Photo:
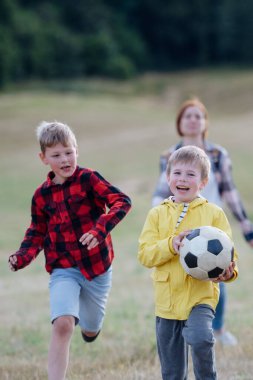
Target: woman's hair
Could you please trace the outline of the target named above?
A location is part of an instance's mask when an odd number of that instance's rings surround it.
[[[195,146],[194,146],[188,145],[190,146],[185,146],[178,149],[173,152],[170,157],[168,161],[168,162],[166,171],[168,176],[171,172],[172,166],[179,162],[184,164],[188,164],[199,165],[201,173],[201,180],[204,180],[209,178],[210,168],[210,161],[207,155],[204,151],[204,150]]]
[[[187,108],[192,107],[197,107],[200,109],[204,116],[205,122],[205,129],[203,133],[203,139],[205,139],[207,135],[208,127],[208,113],[206,108],[202,102],[197,98],[193,98],[186,101],[180,106],[176,119],[176,125],[177,131],[180,136],[184,136],[183,135],[180,129],[181,120],[184,113]]]
[[[37,128],[36,133],[37,131],[37,138],[40,144],[42,154],[44,154],[47,147],[52,147],[59,143],[66,147],[70,144],[73,144],[73,146],[77,147],[76,138],[73,132],[68,125],[57,121],[49,122],[43,121]]]

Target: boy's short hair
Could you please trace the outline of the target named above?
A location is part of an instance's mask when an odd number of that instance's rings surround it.
[[[210,168],[210,161],[207,155],[204,151],[204,150],[199,148],[195,146],[185,146],[180,148],[173,152],[169,158],[166,171],[167,175],[170,175],[172,167],[174,164],[179,162],[187,164],[189,163],[192,164],[198,164],[200,168],[201,172],[201,180],[204,180],[209,178]]]
[[[73,132],[68,125],[57,121],[50,122],[42,121],[36,131],[38,140],[41,148],[41,152],[44,154],[47,147],[52,147],[59,143],[67,147],[70,143],[77,147],[77,143],[76,138]]]

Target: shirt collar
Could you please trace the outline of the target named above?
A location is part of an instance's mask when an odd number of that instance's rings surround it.
[[[189,203],[189,207],[192,208],[198,206],[199,204],[206,203],[207,201],[204,197],[200,196],[199,196],[190,202]],[[175,203],[173,200],[173,196],[168,197],[170,198],[164,199],[164,201],[160,204],[164,204],[173,205],[173,207],[178,207],[176,206],[181,205],[185,204],[184,202],[180,203]]]
[[[53,180],[55,176],[55,173],[52,171],[50,171],[47,176],[46,185],[48,187],[55,186],[58,185],[54,183]],[[73,181],[77,176],[79,170],[79,166],[77,166],[72,176],[68,177],[64,183],[62,184],[65,184]]]

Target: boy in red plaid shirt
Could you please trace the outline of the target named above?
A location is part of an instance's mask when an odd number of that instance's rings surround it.
[[[18,251],[9,258],[10,270],[15,271],[28,265],[44,249],[46,264],[46,269],[50,274],[50,301],[52,328],[52,333],[49,351],[48,366],[48,380],[64,380],[68,364],[70,341],[76,324],[79,323],[83,339],[87,342],[91,342],[96,339],[102,327],[107,299],[111,286],[111,266],[114,255],[110,232],[124,217],[130,209],[131,205],[130,198],[108,182],[98,172],[77,166],[77,144],[75,136],[71,129],[66,125],[58,122],[44,122],[37,128],[37,136],[41,147],[40,158],[45,165],[49,165],[51,169],[45,182],[38,187],[33,196],[31,209],[32,217],[30,226],[27,230],[24,238]]]

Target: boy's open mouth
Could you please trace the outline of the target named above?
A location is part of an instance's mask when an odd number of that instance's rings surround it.
[[[61,167],[61,170],[66,171],[70,171],[68,170],[72,168],[70,167],[72,166],[69,165]]]
[[[179,186],[175,187],[179,190],[185,191],[189,190],[189,187],[181,186]]]

